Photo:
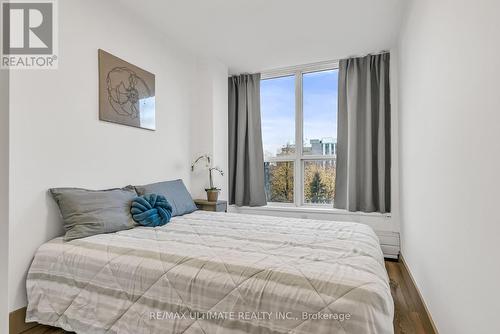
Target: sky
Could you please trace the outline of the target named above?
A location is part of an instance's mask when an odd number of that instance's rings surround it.
[[[275,156],[279,149],[288,143],[293,144],[295,140],[295,81],[294,76],[289,76],[264,80],[261,81],[261,107],[263,143],[265,155],[271,154]],[[327,137],[337,138],[337,104],[338,70],[304,73],[303,78],[303,126],[304,141],[307,145],[310,139],[321,139]]]

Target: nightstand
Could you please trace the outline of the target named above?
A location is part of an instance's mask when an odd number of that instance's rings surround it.
[[[198,209],[206,211],[223,212],[227,212],[227,201],[224,201],[220,200],[216,202],[210,202],[206,200],[200,199],[195,199],[194,201]]]

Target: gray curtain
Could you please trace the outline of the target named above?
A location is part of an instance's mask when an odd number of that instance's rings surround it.
[[[386,53],[364,57],[341,60],[339,66],[338,109],[337,168],[336,185],[334,207],[354,211],[390,213],[391,196],[390,183],[391,149],[390,128],[391,116],[389,74],[390,53]]]
[[[229,204],[234,204],[238,206],[262,206],[267,204],[264,185],[264,168],[260,108],[260,74],[245,74],[229,77],[228,96],[228,117],[229,129],[228,133],[229,147]]]

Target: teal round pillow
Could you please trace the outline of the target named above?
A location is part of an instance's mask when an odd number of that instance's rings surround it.
[[[166,224],[170,221],[172,214],[172,206],[164,196],[155,194],[148,194],[134,198],[131,205],[131,212],[133,220],[141,225],[149,227],[161,226]]]

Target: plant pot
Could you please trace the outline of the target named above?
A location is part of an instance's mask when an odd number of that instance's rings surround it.
[[[210,202],[217,202],[218,198],[219,190],[206,190],[207,194],[207,200]]]

